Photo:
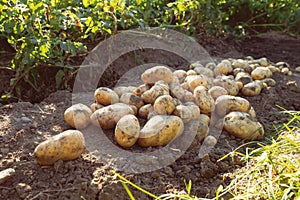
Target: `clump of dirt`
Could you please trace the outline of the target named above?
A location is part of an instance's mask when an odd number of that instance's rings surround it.
[[[100,163],[92,153],[86,150],[81,157],[73,161],[59,161],[53,166],[41,166],[36,163],[33,156],[34,148],[42,141],[50,137],[70,128],[63,120],[63,113],[71,104],[71,93],[67,91],[57,91],[39,103],[20,102],[0,106],[0,171],[9,168],[13,168],[16,174],[0,185],[0,194],[3,199],[96,199],[100,200],[121,199],[129,199],[119,179],[111,172],[111,168],[108,163]],[[224,155],[232,151],[245,142],[223,131],[215,148],[210,152],[209,156],[199,159],[198,154],[201,144],[193,144],[180,158],[170,165],[155,171],[139,174],[122,174],[136,184],[157,195],[168,193],[179,192],[185,188],[184,180],[192,180],[193,185],[192,194],[201,197],[213,197],[219,185],[228,183],[228,178],[224,174],[231,172],[244,165],[237,157],[229,157],[221,161],[217,161]],[[247,97],[257,113],[258,120],[264,124],[268,135],[273,133],[271,126],[288,121],[288,116],[278,113],[282,110],[276,104],[286,109],[300,110],[300,100],[299,75],[287,76],[277,73],[273,77],[276,81],[276,86],[268,89],[264,89],[259,96]],[[273,61],[272,56],[278,55],[274,61],[284,61],[290,63],[293,68],[297,65],[297,61],[289,57],[289,53],[285,54],[276,54],[269,48],[265,48],[274,39],[273,34],[271,38],[255,43],[255,49],[267,50],[263,53],[253,54],[246,48],[254,44],[250,42],[245,45],[242,52],[234,45],[223,42],[222,55],[218,54],[218,59],[230,54],[237,57],[249,55],[256,57],[266,57]],[[161,54],[157,62],[169,63],[176,68],[187,67],[185,61],[181,58],[175,59],[173,55]],[[138,60],[129,56],[124,57],[125,61],[113,63],[117,66],[131,66]],[[290,46],[283,42],[279,47],[288,52],[300,51],[298,46]],[[141,192],[129,187],[137,199],[152,199]],[[153,55],[147,57],[147,53],[141,52],[141,60],[146,62],[157,56]],[[293,42],[299,44],[298,39]],[[218,41],[212,44],[217,45]]]

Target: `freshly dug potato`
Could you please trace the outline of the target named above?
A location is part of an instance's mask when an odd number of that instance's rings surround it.
[[[213,62],[210,62],[206,64],[205,67],[213,71],[214,71],[214,70],[216,66],[217,65]]]
[[[190,75],[192,76],[187,76],[185,80],[188,84],[189,88],[190,91],[193,92],[195,88],[199,86],[203,86],[207,88],[208,88],[208,77],[207,77],[204,75]]]
[[[192,119],[193,115],[192,117],[192,112],[188,106],[182,105],[177,105],[173,113],[176,116],[180,117],[183,121],[184,123],[188,122]]]
[[[208,115],[204,114],[200,114],[199,119],[201,121],[208,125],[210,124],[210,117]]]
[[[80,131],[76,130],[68,130],[56,135],[41,143],[35,148],[34,152],[34,156],[38,164],[43,165],[53,165],[56,161],[61,160],[73,160],[77,158],[83,153],[85,146],[85,142],[83,134]]]
[[[211,69],[201,66],[203,67],[197,66],[199,67],[195,67],[193,70],[199,75],[202,75],[200,74],[204,75],[208,77],[214,77],[214,73]]]
[[[226,89],[220,86],[215,86],[211,87],[208,91],[208,93],[214,98],[212,99],[216,99],[220,96],[223,95],[227,95],[228,93]]]
[[[267,68],[273,73],[280,72],[280,69],[272,65],[267,66]]]
[[[236,96],[238,94],[239,90],[238,86],[235,81],[231,77],[227,76],[220,76],[222,77],[218,77],[215,79],[213,81],[214,86],[220,86],[226,89],[229,95]]]
[[[180,135],[184,130],[184,124],[181,118],[171,115],[158,115],[153,117],[145,124],[145,125],[140,132],[140,135],[138,140],[138,144],[143,147],[158,146],[164,146],[168,144],[174,139]]]
[[[149,111],[147,118],[147,120],[149,120],[153,117],[158,115],[155,111],[153,107],[152,105],[152,107]]]
[[[270,78],[266,78],[261,80],[262,83],[266,83],[268,85],[266,86],[274,87],[276,85],[276,81],[274,79]]]
[[[169,115],[174,111],[175,107],[175,103],[172,96],[168,95],[160,95],[155,101],[153,105],[153,107],[156,113],[160,115]]]
[[[140,117],[144,119],[147,119],[149,113],[153,108],[152,104],[147,104],[141,107],[140,108],[138,111],[139,118]]]
[[[90,121],[90,117],[92,113],[91,109],[87,106],[83,104],[79,103],[80,104],[75,104],[65,110],[64,114],[64,118],[67,123],[74,128],[80,129],[84,129],[85,128],[89,125]]]
[[[289,71],[290,71],[289,68],[285,67],[283,68],[282,68],[280,72],[285,75],[288,75]]]
[[[214,74],[217,75],[223,74],[226,75],[232,72],[233,70],[231,63],[229,60],[223,60],[218,64],[217,65],[214,70]]]
[[[120,86],[116,87],[112,90],[120,97],[125,93],[133,93],[134,89],[135,91],[137,87],[133,86]]]
[[[126,148],[132,147],[136,142],[139,136],[140,131],[140,127],[138,119],[137,120],[136,116],[129,114],[130,115],[126,115],[121,118],[116,125],[115,132],[115,137],[118,144],[123,147]]]
[[[187,72],[183,70],[175,70],[173,73],[173,75],[177,77],[180,83],[183,83],[187,75]]]
[[[132,93],[124,93],[120,98],[120,102],[123,103],[130,105],[134,105],[138,110],[142,105],[143,107],[144,103],[141,97],[136,95]]]
[[[246,84],[253,81],[251,76],[250,75],[250,74],[244,72],[241,72],[237,73],[235,77],[235,81],[239,81],[243,83],[244,86]]]
[[[215,109],[218,115],[221,116],[226,113],[226,114],[230,112],[235,111],[246,112],[246,113],[250,111],[251,106],[248,100],[244,99],[245,98],[235,96],[227,95],[223,95],[219,97],[218,97],[215,102]]]
[[[180,100],[182,100],[184,98],[185,94],[185,92],[186,90],[182,88],[180,84],[176,82],[173,82],[169,84],[170,90],[170,94],[174,97]]]
[[[143,84],[139,86],[134,90],[133,89],[133,94],[138,95],[136,96],[141,96],[144,92],[150,89],[150,85],[148,84]]]
[[[259,95],[262,89],[262,82],[257,80],[258,81],[254,81],[247,84],[243,86],[242,90],[241,91],[243,95],[248,96],[255,96]]]
[[[186,106],[190,109],[191,113],[192,114],[191,119],[196,120],[198,120],[200,117],[200,110],[199,106],[194,103],[195,102],[189,101],[191,102],[185,102],[185,106]]]
[[[186,72],[187,74],[187,76],[197,75],[196,71],[195,71],[191,69]]]
[[[264,130],[262,125],[253,118],[247,113],[241,112],[231,112],[225,116],[224,121],[224,129],[231,134],[239,138],[252,140],[261,139],[264,134]]]
[[[194,96],[196,104],[200,107],[200,109],[201,113],[208,114],[209,114],[213,111],[214,111],[215,106],[214,104],[214,100],[212,96],[208,93],[207,89],[203,86],[199,86],[195,88],[194,92]]]
[[[243,71],[248,71],[249,69],[249,63],[245,60],[241,59],[237,59],[233,61],[232,66],[234,69],[239,68],[245,70]]]
[[[258,67],[254,69],[251,73],[251,77],[255,80],[260,80],[265,78],[269,78],[272,77],[272,73],[270,69],[266,67]]]
[[[135,114],[134,110],[128,105],[123,103],[117,103],[112,105],[111,105],[101,108],[100,109],[95,111],[90,117],[93,124],[97,126],[101,126],[104,129],[109,129],[114,128],[117,122],[124,116],[128,114]]]
[[[248,113],[251,117],[256,118],[256,113],[253,107],[251,105],[251,107]]]
[[[199,121],[199,123],[196,136],[195,135],[195,140],[198,142],[202,142],[206,136],[207,136],[209,132],[209,128],[207,124],[201,121]]]
[[[103,87],[97,88],[94,94],[95,99],[99,104],[104,105],[104,106],[113,104],[119,102],[119,98],[118,94],[109,88]]]
[[[162,95],[169,95],[169,85],[162,81],[157,81],[153,87],[151,87],[151,89],[144,92],[141,96],[141,97],[145,103],[148,103],[153,104],[157,97],[161,96]]]
[[[168,83],[172,82],[173,76],[173,75],[172,71],[168,68],[164,66],[156,66],[146,70],[141,76],[141,80],[145,83],[148,84],[152,84],[160,80],[162,80]]]
[[[233,74],[235,77],[238,73],[242,72],[245,72],[245,70],[241,68],[236,68],[234,69],[233,70]]]
[[[204,67],[201,63],[201,61],[197,61],[195,62],[191,64],[190,63],[189,69],[193,69],[192,70],[196,68],[197,67]]]
[[[238,81],[236,81],[236,83],[238,87],[239,91],[240,90],[243,88],[244,84],[242,82]]]
[[[92,103],[90,106],[90,110],[91,108],[92,113],[101,108],[103,107],[105,107],[97,102],[94,102],[96,103]]]
[[[183,101],[188,102],[194,102],[195,100],[193,93],[187,90],[185,90],[185,93]]]
[[[203,142],[203,144],[210,146],[215,146],[217,143],[217,139],[213,136],[210,135],[206,137],[205,138]]]
[[[187,82],[183,82],[181,85],[182,88],[186,90],[190,89],[189,88],[189,86]]]

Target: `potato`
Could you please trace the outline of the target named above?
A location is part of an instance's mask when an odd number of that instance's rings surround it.
[[[173,114],[176,116],[180,117],[183,121],[184,123],[188,122],[193,118],[191,109],[187,106],[183,105],[177,105],[175,109]]]
[[[234,69],[239,68],[244,70],[245,71],[247,69],[249,69],[249,63],[245,60],[241,59],[237,59],[233,61],[232,66]]]
[[[90,106],[90,110],[91,108],[92,113],[101,108],[103,107],[105,107],[97,102],[94,102],[96,103],[92,103]]]
[[[185,90],[184,98],[183,101],[186,102],[194,102],[195,100],[193,93],[187,90]]]
[[[207,124],[201,121],[199,121],[199,123],[196,136],[195,135],[195,140],[198,142],[202,142],[206,136],[207,136],[209,132],[209,128]]]
[[[269,78],[272,77],[272,73],[270,69],[266,67],[258,67],[251,72],[251,77],[255,80],[260,80],[265,78]]]
[[[196,71],[195,71],[191,69],[187,71],[187,76],[197,75]]]
[[[235,81],[239,81],[243,83],[244,86],[246,84],[253,81],[251,76],[250,75],[250,74],[244,72],[241,72],[237,73],[235,77]]]
[[[180,83],[183,83],[187,75],[187,72],[183,70],[175,70],[173,73],[173,75],[177,77]]]
[[[267,68],[273,73],[280,72],[280,69],[272,65],[267,66]]]
[[[135,91],[137,87],[133,86],[120,86],[116,87],[112,90],[120,97],[125,93],[133,93],[134,89]]]
[[[141,97],[145,103],[148,103],[153,104],[157,97],[161,96],[162,95],[169,95],[169,85],[162,81],[157,81],[154,86],[149,90],[145,91],[141,96]]]
[[[101,126],[104,129],[109,129],[114,128],[117,122],[124,116],[128,114],[133,114],[135,113],[133,109],[128,105],[123,103],[118,103],[111,105],[101,108],[100,109],[95,111],[90,117],[93,124],[97,126]]]
[[[152,117],[145,125],[140,132],[140,135],[138,140],[138,144],[143,147],[158,146],[164,146],[168,144],[177,137],[184,131],[184,124],[181,118],[171,115],[170,116],[166,115],[159,115]]]
[[[233,111],[249,112],[251,106],[248,100],[245,99],[241,97],[239,97],[228,95],[223,95],[219,97],[218,97],[215,102],[215,109],[218,115],[221,116],[226,113],[226,114]]]
[[[274,87],[276,85],[276,81],[274,79],[270,78],[266,78],[261,80],[262,83],[266,83],[268,85],[266,86]]]
[[[251,107],[248,113],[251,117],[256,118],[256,113],[253,107],[251,105]]]
[[[220,96],[223,95],[227,95],[228,93],[226,89],[220,86],[215,86],[211,87],[208,91],[208,93],[214,98],[212,99],[216,99]]]
[[[264,134],[264,130],[262,125],[251,117],[248,113],[240,112],[231,112],[225,116],[224,119],[224,129],[229,133],[239,138],[252,140],[261,139]]]
[[[203,144],[207,145],[208,146],[215,146],[217,143],[217,139],[213,136],[210,135],[206,137],[205,138],[203,142]]]
[[[147,119],[148,113],[149,115],[150,110],[154,109],[153,108],[152,104],[147,104],[141,107],[140,108],[138,112],[139,117],[144,118],[142,119]]]
[[[209,114],[213,111],[214,111],[215,106],[214,105],[214,100],[210,94],[208,93],[207,89],[203,86],[199,86],[195,88],[194,92],[194,96],[196,104],[200,107],[200,109],[201,113],[208,114]]]
[[[236,81],[236,83],[238,87],[239,91],[244,87],[242,86],[244,86],[242,82],[238,81]]]
[[[75,104],[65,110],[64,114],[64,118],[67,123],[74,128],[80,129],[84,129],[85,128],[89,125],[90,121],[90,117],[92,113],[91,109],[87,106],[83,104],[79,103],[80,104]]]
[[[187,82],[183,82],[181,85],[182,88],[186,90],[190,89],[189,88],[189,86]]]
[[[199,119],[199,120],[208,125],[210,124],[210,117],[208,115],[204,114],[200,114]]]
[[[197,67],[204,67],[201,63],[201,61],[197,61],[195,62],[191,64],[190,63],[189,69],[193,69],[192,70],[196,68]]]
[[[119,97],[116,92],[115,92],[109,88],[103,87],[99,87],[101,88],[97,88],[94,94],[95,100],[100,104],[104,105],[104,106],[113,104],[119,102]]]
[[[130,114],[124,116],[117,122],[115,130],[115,134],[116,142],[121,146],[125,148],[128,148],[133,146],[136,142],[139,136],[140,131],[140,127],[138,119],[137,120],[136,116]]]
[[[146,70],[141,76],[142,81],[147,84],[152,84],[160,80],[162,80],[168,83],[172,82],[173,76],[173,75],[172,71],[168,68],[164,66],[156,66]]]
[[[34,152],[34,156],[38,164],[43,165],[53,165],[56,161],[61,160],[73,160],[77,158],[83,153],[85,146],[85,142],[83,134],[80,131],[76,130],[68,130],[56,135],[41,143],[35,148]]]
[[[198,67],[194,68],[194,71],[199,75],[204,75],[208,77],[212,77],[210,78],[214,77],[214,73],[211,69],[204,67]]]
[[[203,86],[207,88],[208,84],[208,83],[207,79],[209,78],[204,75],[190,75],[192,76],[187,76],[185,80],[188,84],[189,88],[189,89],[192,93],[196,87],[199,86]]]
[[[132,93],[124,93],[120,98],[120,102],[123,103],[130,105],[134,105],[138,110],[142,105],[143,107],[144,103],[141,97],[136,95]]]
[[[206,64],[205,67],[206,68],[207,68],[213,71],[215,69],[216,65],[214,62],[210,62]]]
[[[232,72],[235,77],[238,73],[242,72],[245,72],[245,70],[241,68],[237,68],[233,69],[233,72]]]
[[[223,74],[226,75],[232,72],[233,70],[232,66],[230,61],[226,60],[221,61],[219,64],[218,63],[214,70],[214,74],[217,75]]]
[[[244,85],[241,91],[243,95],[248,96],[255,96],[259,95],[262,89],[262,82],[258,81],[254,81],[249,83],[245,85]]]
[[[184,98],[185,94],[185,92],[186,90],[182,88],[180,84],[176,82],[173,82],[169,84],[170,90],[170,94],[174,97],[181,100]]]
[[[150,89],[150,85],[148,84],[143,84],[139,86],[134,90],[133,89],[133,94],[138,95],[136,96],[141,96],[144,92]]]
[[[173,97],[169,95],[160,95],[155,101],[153,107],[155,111],[158,115],[168,115],[172,113],[174,111],[175,107],[175,102],[173,101]]]
[[[226,89],[229,95],[236,96],[238,94],[239,90],[237,83],[231,78],[227,76],[220,76],[222,77],[218,77],[215,79],[213,81],[214,86],[220,86]]]
[[[191,119],[196,120],[198,120],[200,117],[200,110],[199,106],[194,103],[196,102],[185,102],[185,106],[186,106],[190,109],[191,113],[192,114]]]
[[[285,75],[288,75],[289,71],[290,72],[289,68],[285,67],[283,68],[282,68],[280,72]]]
[[[153,107],[149,110],[149,112],[147,118],[147,120],[149,120],[153,117],[158,115],[155,111]]]

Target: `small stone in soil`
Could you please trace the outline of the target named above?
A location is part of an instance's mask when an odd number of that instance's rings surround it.
[[[15,175],[15,170],[12,168],[7,168],[9,169],[2,170],[0,173],[0,184],[4,183],[6,181],[11,178],[11,177]]]
[[[28,185],[25,183],[18,183],[16,187],[17,194],[20,196],[18,197],[25,198],[32,189],[30,185]]]
[[[20,118],[22,122],[23,122],[27,123],[33,121],[29,118],[24,116]]]

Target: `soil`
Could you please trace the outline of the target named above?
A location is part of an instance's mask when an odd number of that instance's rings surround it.
[[[38,144],[48,138],[70,128],[63,120],[63,113],[71,104],[71,92],[64,90],[55,91],[53,89],[44,92],[47,97],[40,102],[36,99],[24,101],[1,105],[0,110],[0,171],[12,167],[16,173],[3,183],[0,184],[0,194],[3,199],[93,199],[101,200],[120,199],[129,199],[120,181],[111,171],[111,167],[106,163],[100,162],[92,153],[86,150],[79,159],[71,161],[59,161],[53,166],[41,166],[37,164],[33,156],[33,151]],[[126,174],[119,172],[132,182],[157,195],[181,191],[185,188],[184,180],[191,180],[193,184],[191,193],[197,197],[212,198],[220,184],[226,185],[230,181],[229,174],[243,165],[237,157],[228,157],[221,161],[217,161],[224,155],[232,151],[245,142],[223,131],[216,146],[209,155],[201,159],[197,156],[201,144],[194,144],[178,159],[170,165],[159,170],[140,174]],[[280,33],[269,33],[237,39],[229,37],[219,39],[206,36],[197,37],[199,43],[217,60],[230,57],[239,58],[250,55],[256,58],[265,57],[274,62],[283,61],[289,63],[292,71],[300,64],[299,58],[300,54],[300,40]],[[272,126],[288,121],[288,116],[281,113],[279,106],[289,110],[300,110],[300,78],[299,74],[294,73],[292,77],[276,73],[273,77],[276,81],[276,86],[263,90],[259,96],[251,97],[246,97],[257,112],[257,118],[265,127],[266,135],[273,134]],[[181,58],[176,58],[166,52],[159,52],[159,56],[153,52],[141,51],[134,55],[129,54],[113,63],[112,70],[125,65],[129,67],[142,63],[152,62],[163,63],[175,68],[188,68],[187,62]],[[4,91],[12,75],[9,69],[0,70],[1,80],[0,91]],[[104,79],[98,85],[111,85],[121,76],[117,73],[111,74],[111,79]],[[152,199],[143,193],[129,186],[136,199]],[[50,88],[55,88],[50,82],[44,84]],[[113,70],[105,72],[109,74]],[[5,65],[3,60],[1,66]]]

